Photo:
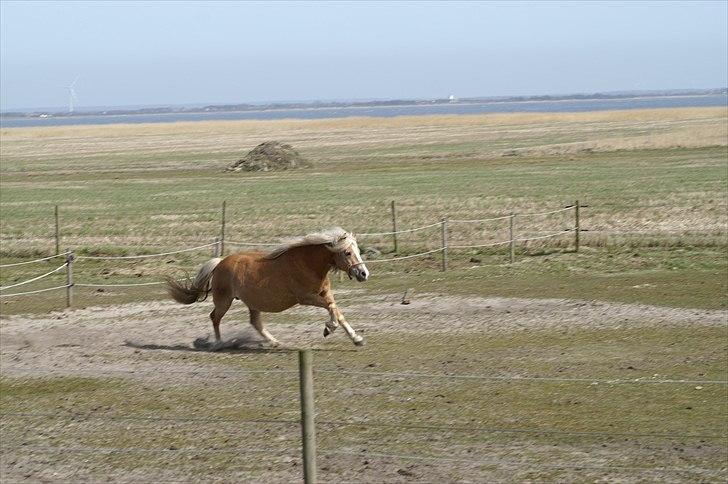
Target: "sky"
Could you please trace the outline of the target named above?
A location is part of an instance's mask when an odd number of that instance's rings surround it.
[[[122,106],[350,99],[420,99],[461,97],[585,93],[613,91],[725,87],[728,83],[728,1],[698,2],[300,2],[53,2],[0,0],[0,110],[68,106],[68,86],[76,78],[77,106]]]

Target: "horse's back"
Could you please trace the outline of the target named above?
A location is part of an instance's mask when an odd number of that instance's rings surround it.
[[[253,251],[248,252],[240,252],[229,255],[222,260],[215,269],[213,281],[213,291],[217,285],[219,288],[229,287],[234,290],[235,287],[248,281],[253,282],[259,278],[265,264],[265,252]]]

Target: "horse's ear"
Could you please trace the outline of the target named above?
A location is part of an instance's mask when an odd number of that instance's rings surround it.
[[[346,240],[348,238],[349,234],[344,234],[340,236],[339,237],[338,241],[340,242]]]

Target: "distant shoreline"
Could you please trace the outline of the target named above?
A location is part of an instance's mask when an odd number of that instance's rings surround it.
[[[511,98],[476,98],[457,100],[411,101],[383,101],[347,104],[342,103],[274,104],[252,108],[248,106],[230,105],[184,110],[165,110],[170,108],[158,108],[151,112],[147,109],[126,111],[82,112],[69,114],[23,114],[9,113],[0,115],[0,127],[5,128],[82,125],[101,124],[126,124],[220,120],[322,119],[363,116],[374,117],[486,114],[504,112],[576,112],[633,109],[654,109],[658,108],[728,106],[728,89],[691,92],[664,92],[651,94],[637,93],[630,95],[625,94],[595,95],[589,97],[580,95],[556,97],[552,98],[547,96]]]
[[[265,104],[230,103],[193,107],[178,107],[168,106],[128,108],[112,108],[72,112],[52,111],[41,109],[33,110],[0,112],[0,117],[11,118],[104,116],[142,115],[181,113],[200,114],[212,112],[262,112],[286,110],[307,110],[344,108],[348,109],[380,107],[397,107],[445,105],[472,105],[506,103],[522,103],[584,101],[623,100],[702,97],[722,94],[728,96],[728,88],[680,90],[637,92],[614,92],[583,94],[474,97],[458,99],[418,99],[408,100],[400,99],[346,102],[340,101],[276,102]]]

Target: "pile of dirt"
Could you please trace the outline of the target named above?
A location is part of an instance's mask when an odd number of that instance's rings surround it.
[[[243,158],[232,164],[226,171],[273,171],[312,167],[311,163],[303,158],[291,145],[281,143],[277,141],[268,141],[259,145],[252,150]]]

